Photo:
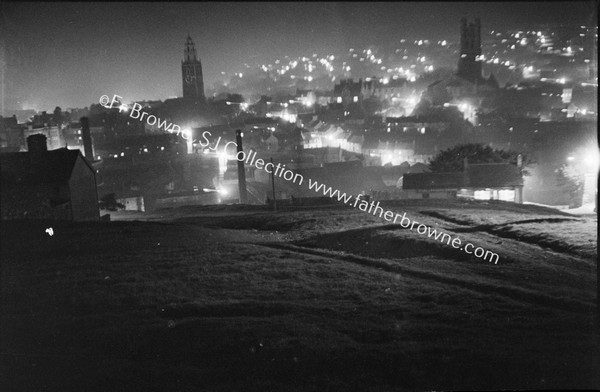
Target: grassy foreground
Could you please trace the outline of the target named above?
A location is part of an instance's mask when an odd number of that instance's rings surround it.
[[[337,391],[559,389],[600,388],[600,360],[597,330],[597,217],[575,217],[539,207],[496,203],[447,203],[419,201],[402,203],[388,208],[500,254],[500,260],[496,266],[352,208],[334,207],[277,212],[212,209],[183,209],[147,216],[147,220],[75,224],[51,222],[3,222],[1,229],[1,356],[0,383],[2,391]],[[51,237],[44,230],[50,226],[55,232]]]

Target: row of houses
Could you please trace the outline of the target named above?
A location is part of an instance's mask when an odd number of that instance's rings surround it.
[[[319,167],[299,167],[293,171],[306,179],[302,184],[294,183],[277,177],[273,179],[262,170],[250,168],[245,177],[260,194],[256,199],[263,200],[272,196],[271,181],[275,180],[276,199],[320,197],[324,195],[310,188],[308,180],[322,184],[327,188],[351,195],[368,195],[375,200],[420,199],[451,199],[462,198],[478,200],[498,200],[523,203],[523,177],[520,167],[507,163],[465,164],[465,168],[462,172],[439,173],[431,173],[427,165],[420,163],[411,165],[407,163],[394,166],[365,166],[362,160],[357,159],[349,161],[324,163]],[[227,174],[226,189],[233,199],[237,196],[237,174],[233,167]]]
[[[359,155],[346,153],[337,157],[323,158],[332,161],[319,165],[289,165],[297,173],[346,194],[359,195],[368,195],[377,200],[427,198],[466,198],[484,200],[501,200],[522,203],[523,178],[520,167],[510,164],[470,164],[466,162],[463,172],[447,173],[431,173],[426,165],[422,163],[381,166],[365,166]],[[2,186],[0,212],[2,220],[19,219],[61,219],[81,221],[99,220],[96,168],[76,149],[61,148],[48,151],[46,138],[42,133],[28,137],[28,152],[0,153],[1,182]],[[271,195],[271,177],[257,169],[247,168],[248,187],[254,203],[261,204]],[[175,194],[155,201],[158,208],[188,204],[212,204],[221,200],[215,194],[193,193],[187,194]],[[276,182],[276,198],[281,199],[315,197],[323,197],[308,186],[308,181],[298,185],[277,177]],[[231,170],[227,170],[224,183],[230,200],[236,200],[237,174],[232,164]],[[143,196],[137,195],[130,200],[122,200],[128,209],[145,210]],[[342,153],[342,149],[322,149],[326,151]]]

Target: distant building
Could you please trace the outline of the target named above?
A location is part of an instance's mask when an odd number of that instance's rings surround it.
[[[17,117],[14,114],[13,116],[4,118],[0,116],[0,151],[5,152],[19,152],[24,145],[24,137],[23,126],[18,123]]]
[[[460,58],[459,58],[457,75],[464,79],[475,83],[481,78],[482,70],[480,58],[481,54],[481,23],[479,18],[476,18],[474,23],[467,23],[467,18],[462,18],[461,21],[460,44]]]
[[[48,151],[45,135],[32,135],[27,140],[29,151],[12,153],[0,154],[0,180],[2,185],[0,211],[2,220],[19,219],[55,219],[81,221],[95,221],[99,220],[98,200],[95,171],[79,150],[71,150],[64,148]]]
[[[197,102],[204,102],[205,100],[202,67],[200,60],[198,59],[194,43],[190,36],[188,34],[185,45],[184,55],[184,59],[181,66],[182,70],[183,98],[186,99]]]
[[[498,200],[522,203],[523,176],[519,167],[508,163],[488,163],[484,164],[466,164],[464,172],[436,173],[412,173],[406,174],[401,178],[402,188],[406,194],[412,198],[454,198],[458,197],[479,200]]]
[[[54,126],[46,126],[38,128],[35,128],[30,124],[28,128],[23,131],[24,139],[27,140],[29,136],[37,134],[42,134],[46,137],[48,150],[52,150],[67,146],[62,133],[62,128],[60,125]]]
[[[423,95],[423,99],[435,106],[448,105],[457,107],[471,123],[476,124],[475,113],[481,106],[485,98],[489,97],[499,90],[497,79],[491,74],[487,79],[482,76],[481,39],[481,25],[480,20],[476,18],[475,23],[468,23],[464,17],[461,21],[460,50],[457,73],[449,77],[430,84]]]
[[[411,89],[406,79],[394,79],[390,80],[382,79],[381,80],[375,77],[370,77],[365,79],[360,79],[356,82],[352,79],[343,79],[334,86],[334,103],[342,104],[347,106],[353,103],[360,103],[364,100],[370,98],[376,98],[382,101],[385,100],[391,101],[408,99],[414,93],[414,89]]]
[[[363,88],[363,83],[361,78],[357,83],[352,79],[343,79],[334,86],[334,103],[341,104],[346,107],[353,103],[357,103],[362,102],[363,98],[362,92]]]
[[[393,101],[398,100],[406,99],[414,93],[414,91],[409,85],[407,79],[394,79],[390,80],[384,79],[380,80],[376,78],[366,78],[362,83],[362,91],[361,91],[363,99],[374,97],[383,100]]]
[[[406,116],[402,117],[387,117],[383,120],[387,130],[385,131],[398,134],[403,133],[415,135],[418,134],[427,134],[432,133],[441,134],[449,128],[450,122],[439,117],[433,116]]]

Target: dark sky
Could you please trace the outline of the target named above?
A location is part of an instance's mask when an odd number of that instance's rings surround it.
[[[88,106],[97,102],[101,94],[118,94],[132,100],[159,99],[181,95],[180,65],[185,37],[189,31],[194,40],[203,65],[206,86],[211,86],[220,76],[220,71],[243,71],[243,62],[269,60],[278,56],[338,53],[351,47],[392,42],[402,37],[445,38],[457,39],[460,17],[480,17],[484,28],[526,28],[533,23],[568,21],[575,23],[588,23],[594,1],[537,2],[412,2],[328,3],[324,2],[214,3],[133,2],[129,3],[12,3],[0,2],[0,42],[5,48],[6,106],[16,94],[25,108],[50,111],[57,105],[63,108]]]

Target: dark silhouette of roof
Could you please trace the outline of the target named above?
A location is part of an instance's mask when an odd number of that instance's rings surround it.
[[[404,175],[402,185],[403,189],[445,189],[449,188],[453,189],[466,188],[467,180],[465,173],[459,172],[454,172],[452,173],[409,173]]]
[[[464,172],[432,173],[411,173],[403,175],[403,189],[439,189],[482,188],[498,188],[523,186],[523,179],[520,169],[515,165],[507,163],[486,163],[484,164],[468,164]]]
[[[244,124],[246,125],[259,124],[271,124],[276,125],[279,123],[278,119],[274,118],[262,117],[258,117],[260,118],[249,118],[244,120]]]
[[[18,127],[18,123],[17,119],[15,115],[11,116],[13,117],[4,117],[3,120],[3,124],[5,128],[14,128]]]
[[[55,183],[68,182],[71,176],[76,160],[81,153],[80,150],[70,150],[65,148],[40,152],[33,154],[28,152],[6,153],[0,155],[1,182],[3,186],[22,184],[27,185],[50,184]]]

